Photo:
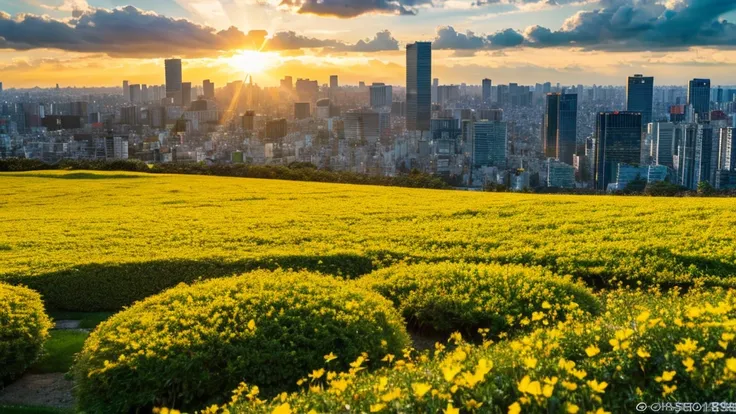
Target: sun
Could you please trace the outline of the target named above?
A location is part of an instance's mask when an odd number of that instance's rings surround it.
[[[226,59],[228,63],[235,71],[241,71],[246,74],[250,74],[261,73],[277,65],[279,58],[277,54],[269,52],[262,52],[251,50],[244,50]]]

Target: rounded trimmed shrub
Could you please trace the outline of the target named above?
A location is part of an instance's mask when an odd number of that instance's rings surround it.
[[[439,333],[450,333],[456,331],[474,335],[478,329],[489,329],[492,335],[549,324],[553,321],[562,320],[571,312],[582,310],[586,312],[597,313],[599,309],[599,302],[589,289],[567,277],[559,277],[540,267],[527,267],[514,265],[452,263],[445,262],[436,264],[399,265],[375,271],[356,282],[361,286],[374,290],[393,301],[410,324],[420,329],[428,328]]]
[[[311,410],[321,413],[345,412],[346,405],[354,413],[439,413],[458,409],[464,413],[635,413],[640,403],[675,406],[684,402],[709,404],[700,411],[729,411],[736,391],[736,291],[695,291],[683,296],[671,293],[657,295],[640,292],[615,291],[604,296],[606,314],[561,322],[554,327],[536,330],[528,335],[486,346],[472,345],[453,335],[456,344],[450,348],[439,344],[431,354],[404,353],[402,361],[395,361],[371,372],[344,372],[330,379],[316,379],[299,392],[265,402],[251,397],[255,391],[246,384],[239,386],[235,395],[242,395],[235,403],[206,413],[232,413],[269,414],[275,412],[305,413]]]
[[[296,388],[296,383],[304,374],[325,365],[325,355],[332,353],[338,357],[332,363],[336,369],[343,369],[365,352],[369,361],[377,361],[389,353],[398,354],[410,342],[401,317],[384,297],[335,278],[313,273],[260,270],[237,277],[208,281],[190,286],[181,285],[138,303],[102,323],[89,337],[73,368],[77,384],[77,401],[81,410],[91,412],[125,412],[140,408],[146,409],[156,406],[195,409],[224,398],[242,381],[258,385],[265,395]]]
[[[27,288],[0,283],[0,385],[14,379],[24,372],[42,353],[44,343],[48,336],[48,331],[51,327],[51,321],[45,312],[43,303],[39,294]]]

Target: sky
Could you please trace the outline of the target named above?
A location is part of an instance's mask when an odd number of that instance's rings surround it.
[[[443,84],[479,84],[482,78],[491,78],[494,84],[514,82],[521,84],[542,83],[624,85],[626,77],[638,73],[654,77],[657,85],[683,85],[693,77],[711,78],[714,85],[736,85],[736,23],[736,0],[155,0],[0,0],[0,80],[6,88],[65,86],[117,86],[123,83],[164,84],[163,59],[175,57],[184,59],[184,80],[197,84],[208,78],[219,86],[251,75],[260,86],[275,86],[284,75],[314,79],[327,84],[330,75],[339,75],[341,84],[383,82],[398,85],[405,84],[405,46],[415,41],[433,41],[433,75]]]

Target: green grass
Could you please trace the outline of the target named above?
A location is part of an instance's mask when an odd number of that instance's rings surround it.
[[[74,410],[69,409],[65,409],[46,407],[33,406],[17,405],[0,405],[0,413],[7,414],[73,414]]]
[[[64,373],[68,372],[74,361],[75,355],[81,350],[89,332],[70,330],[55,330],[50,332],[50,337],[44,345],[44,354],[41,359],[31,366],[29,372],[34,374],[57,373]]]
[[[84,312],[62,311],[53,311],[48,314],[54,321],[63,320],[79,320],[80,324],[79,328],[84,329],[93,329],[100,323],[104,321],[114,313],[106,312]]]

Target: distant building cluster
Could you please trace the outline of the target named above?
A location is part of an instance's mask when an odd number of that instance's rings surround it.
[[[209,78],[196,83],[186,77],[180,59],[165,59],[161,84],[153,85],[123,79],[121,88],[3,89],[0,82],[0,157],[29,157],[55,163],[62,159],[137,159],[152,163],[183,162],[270,164],[312,163],[319,168],[390,176],[418,171],[439,175],[455,186],[475,188],[501,186],[515,190],[541,187],[613,191],[663,181],[695,190],[704,183],[715,188],[736,188],[736,87],[712,87],[709,79],[692,79],[684,86],[655,86],[655,78],[638,74],[629,77],[622,86],[494,83],[491,78],[479,79],[477,84],[442,84],[432,73],[432,43],[418,42],[406,46],[406,81],[403,86],[380,83],[341,84],[338,75],[329,76],[328,84],[302,77],[285,76],[276,87],[260,87],[251,76],[217,87]]]

